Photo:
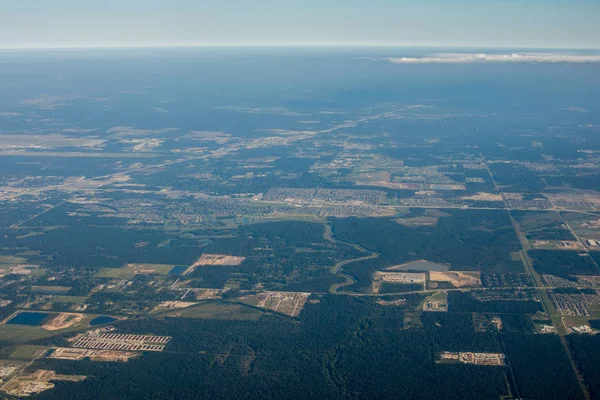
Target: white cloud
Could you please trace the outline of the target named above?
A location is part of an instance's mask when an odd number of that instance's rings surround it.
[[[405,64],[453,64],[476,63],[600,63],[600,55],[590,55],[559,53],[513,53],[509,54],[457,53],[442,53],[423,57],[414,57],[389,58],[383,59],[392,63]]]

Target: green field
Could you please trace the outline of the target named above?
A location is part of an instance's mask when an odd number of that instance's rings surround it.
[[[85,302],[88,298],[87,296],[57,296],[50,300],[54,303],[73,303],[80,304]]]
[[[167,275],[170,270],[176,265],[172,264],[149,264],[151,263],[138,264],[130,263],[132,264],[127,264],[120,268],[104,268],[95,276],[101,278],[113,278],[128,279],[139,274],[148,274]]]
[[[48,348],[44,346],[26,345],[21,345],[16,347],[16,350],[11,354],[10,358],[20,360],[30,360],[37,357],[45,351]]]
[[[6,264],[10,265],[17,264],[23,264],[27,263],[27,259],[23,257],[11,256],[0,255],[0,269],[2,268],[1,264]]]
[[[264,314],[259,310],[234,303],[214,303],[212,302],[177,310],[163,315],[173,317],[208,319],[235,320],[257,320]]]

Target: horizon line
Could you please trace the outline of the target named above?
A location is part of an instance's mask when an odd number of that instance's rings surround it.
[[[600,47],[547,46],[529,46],[487,45],[427,44],[377,43],[289,43],[285,44],[281,43],[197,43],[191,44],[185,43],[163,44],[105,44],[73,45],[63,44],[43,46],[44,45],[18,46],[4,46],[0,45],[0,51],[56,50],[83,50],[136,49],[203,48],[322,48],[424,48],[469,49],[495,49],[532,50],[569,50],[573,51],[580,50],[586,51],[600,50]]]

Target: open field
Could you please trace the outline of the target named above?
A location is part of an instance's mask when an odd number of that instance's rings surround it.
[[[479,272],[471,272],[449,271],[445,272],[435,271],[430,271],[429,276],[429,280],[433,282],[447,282],[451,283],[454,287],[458,288],[466,286],[481,286],[481,280]]]
[[[152,311],[152,312],[156,312],[168,310],[179,309],[186,308],[197,304],[196,302],[174,301],[165,301],[167,302],[162,302],[157,305]]]
[[[191,290],[194,294],[196,300],[203,300],[220,299],[227,290],[225,289],[200,289],[194,288],[196,289],[191,289]]]
[[[80,304],[85,302],[88,298],[88,296],[70,296],[58,295],[50,300],[54,303],[71,303]]]
[[[413,271],[450,271],[450,265],[437,263],[425,260],[419,260],[393,266],[386,269],[388,271]]]
[[[241,304],[231,303],[220,303],[211,302],[182,309],[175,310],[163,315],[170,317],[192,318],[205,319],[234,320],[259,320],[263,313],[263,312],[254,308],[245,306]]]
[[[32,286],[31,289],[33,292],[54,293],[65,293],[72,289],[72,287],[64,286]]]
[[[31,360],[42,355],[48,348],[44,346],[30,345],[20,345],[16,347],[16,349],[10,356],[11,359],[22,360]]]
[[[129,279],[139,274],[146,275],[168,275],[175,265],[171,264],[161,264],[139,263],[129,263],[120,268],[106,268],[101,270],[96,276],[100,278],[114,278]]]
[[[8,263],[8,264],[0,264],[0,278],[9,274],[14,275],[30,275],[34,276],[38,275],[43,272],[37,265],[19,264]]]
[[[227,255],[213,254],[203,254],[192,266],[238,266],[243,262],[245,258],[243,257]]]
[[[40,327],[46,330],[51,331],[66,329],[73,326],[78,325],[83,321],[86,316],[84,314],[74,313],[61,313]]]
[[[12,256],[0,255],[0,265],[5,264],[3,265],[8,265],[23,264],[27,263],[27,259],[22,257]],[[1,265],[0,268],[2,268]]]

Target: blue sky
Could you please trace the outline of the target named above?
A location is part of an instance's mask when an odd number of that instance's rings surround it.
[[[0,16],[0,48],[50,47],[204,45],[377,45],[569,48],[600,48],[600,0],[310,0],[21,0],[15,1],[3,0]]]

